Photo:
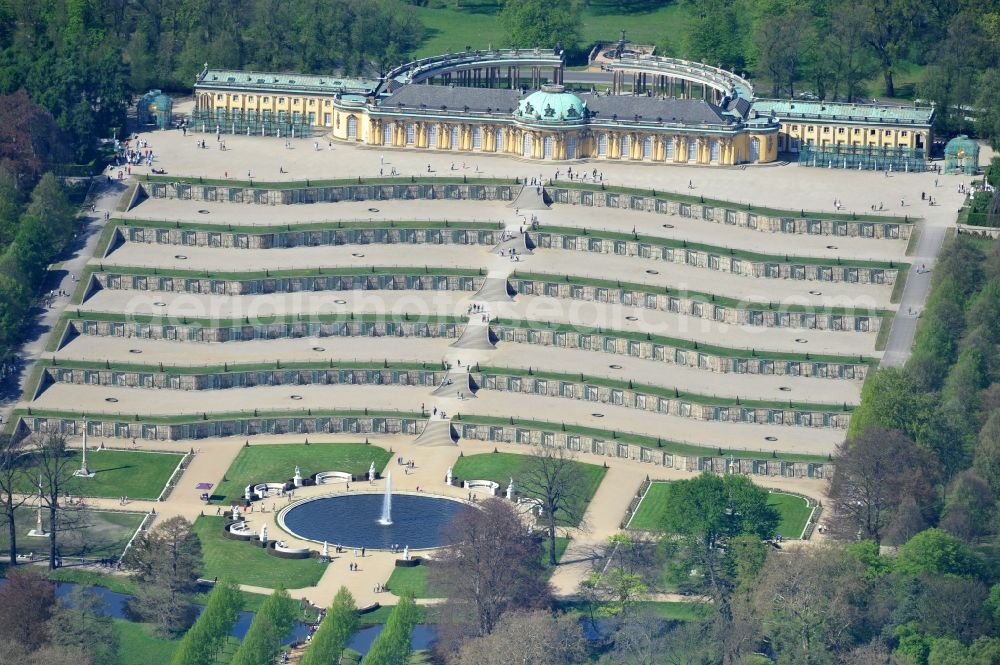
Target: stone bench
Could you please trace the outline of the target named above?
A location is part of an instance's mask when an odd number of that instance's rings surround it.
[[[500,488],[500,484],[489,480],[478,479],[480,480],[468,480],[463,482],[463,489],[471,490],[474,491],[482,489],[488,490],[491,495],[495,496]]]
[[[321,485],[339,482],[344,482],[348,483],[354,481],[354,475],[347,472],[333,471],[328,471],[315,474],[314,481],[316,485]]]
[[[264,498],[272,495],[281,496],[284,494],[286,483],[257,483],[246,486],[244,496],[250,495],[250,500],[257,498]]]
[[[282,541],[272,541],[268,543],[267,553],[278,558],[291,559],[305,559],[312,557],[312,550],[308,548],[298,547],[290,547],[282,544]]]

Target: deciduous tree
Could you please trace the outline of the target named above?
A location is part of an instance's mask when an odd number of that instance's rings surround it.
[[[465,636],[483,636],[491,632],[504,612],[513,609],[531,609],[549,606],[551,599],[550,591],[544,575],[539,544],[528,532],[520,517],[509,502],[499,499],[486,499],[476,508],[468,507],[459,512],[447,529],[451,543],[430,565],[429,586],[447,600],[443,609],[441,651],[445,653],[453,652]]]
[[[911,497],[922,510],[930,510],[935,499],[934,480],[936,476],[936,461],[931,453],[918,446],[898,431],[887,431],[870,427],[855,438],[839,445],[835,457],[835,473],[830,484],[829,494],[832,504],[831,531],[839,538],[850,541],[860,538],[881,542],[887,525],[905,498]]]
[[[522,468],[522,475],[518,480],[522,494],[540,500],[543,510],[542,518],[549,542],[548,553],[550,565],[556,565],[556,530],[558,526],[582,525],[588,497],[583,477],[574,453],[565,447],[534,445]]]

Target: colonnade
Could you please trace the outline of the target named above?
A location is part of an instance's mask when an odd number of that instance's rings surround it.
[[[650,93],[655,96],[661,96],[685,99],[692,99],[695,88],[698,84],[684,79],[667,75],[633,71],[615,70],[612,75],[611,93],[620,95],[624,93],[626,83],[630,82],[633,93],[638,94]],[[718,104],[721,100],[724,94],[720,91],[703,83],[700,84],[701,92],[700,98]]]
[[[557,161],[578,158],[708,164],[737,164],[750,158],[750,146],[727,136],[687,135],[683,134],[661,135],[632,131],[606,131],[594,130],[573,132],[541,131],[506,125],[483,125],[472,123],[442,123],[422,121],[402,122],[372,119],[368,143],[377,145],[471,152],[494,152],[512,154],[533,159]],[[392,126],[388,143],[384,141],[385,125]],[[412,141],[407,142],[407,128],[413,125]],[[545,150],[546,138],[551,141],[549,155]],[[526,151],[525,135],[532,137]],[[695,145],[694,152],[690,152],[689,145]],[[479,134],[478,147],[476,143],[477,130]],[[575,139],[575,147],[569,144]],[[457,136],[452,133],[458,128]]]
[[[541,66],[522,67],[518,66],[508,66],[504,67],[472,67],[465,69],[456,69],[437,76],[429,76],[422,81],[426,85],[454,85],[463,87],[504,88],[514,89],[518,87],[523,78],[531,89],[540,88],[543,83],[561,84],[563,80],[563,67],[553,67],[546,78],[545,75],[549,68]]]

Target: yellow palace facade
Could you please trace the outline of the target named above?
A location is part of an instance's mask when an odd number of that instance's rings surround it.
[[[332,140],[400,150],[503,154],[534,161],[606,160],[713,166],[773,163],[780,152],[800,152],[800,162],[817,166],[817,147],[828,143],[808,139],[843,129],[865,146],[889,147],[886,137],[893,136],[892,147],[929,145],[931,112],[871,106],[852,116],[839,104],[811,106],[777,100],[755,100],[750,82],[728,71],[689,61],[649,56],[619,58],[609,67],[618,93],[571,93],[562,84],[564,70],[561,52],[509,49],[448,54],[404,64],[380,79],[356,79],[308,75],[203,70],[195,82],[196,109],[190,121],[197,130],[254,135],[314,136],[321,131]],[[631,93],[620,94],[631,75]],[[691,93],[700,88],[699,99]]]

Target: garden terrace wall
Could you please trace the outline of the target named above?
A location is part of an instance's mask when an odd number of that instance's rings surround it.
[[[480,372],[477,381],[481,389],[585,400],[703,420],[775,424],[810,427],[847,428],[851,414],[842,410],[823,410],[802,405],[785,408],[776,405],[772,408],[721,403],[713,405],[711,396],[700,402],[654,394],[647,388],[600,385],[586,381],[564,380],[509,374]],[[91,368],[46,367],[40,388],[52,383],[65,383],[182,390],[213,390],[284,385],[391,385],[436,387],[447,377],[447,371],[416,369],[356,369],[348,368],[229,371],[200,374],[196,371],[172,373]]]
[[[554,202],[568,204],[624,209],[674,215],[758,230],[764,232],[860,237],[884,239],[908,239],[912,231],[912,224],[893,222],[879,222],[867,220],[813,219],[788,216],[774,216],[740,208],[704,203],[689,203],[670,199],[669,194],[652,196],[573,188],[549,187],[546,192]]]
[[[862,362],[852,363],[845,358],[843,362],[813,361],[806,359],[774,359],[754,357],[749,349],[733,357],[720,355],[711,351],[683,348],[666,343],[647,340],[639,340],[617,335],[613,331],[589,332],[556,331],[540,328],[529,328],[499,323],[492,326],[500,341],[596,351],[662,361],[671,364],[675,364],[724,373],[807,376],[838,379],[864,379],[869,367]]]
[[[89,320],[85,318],[70,322],[72,334],[114,337],[178,340],[198,342],[223,342],[314,337],[396,336],[440,338],[456,338],[465,324],[410,321],[371,321],[353,320],[326,322],[301,322],[215,326],[178,322],[150,323],[129,321]]]
[[[714,450],[706,448],[706,455],[685,455],[668,452],[663,449],[569,431],[549,431],[536,428],[514,425],[488,425],[464,422],[456,424],[461,438],[498,443],[566,447],[573,451],[588,453],[610,458],[629,459],[674,469],[694,472],[709,471],[720,473],[732,472],[753,475],[800,477],[822,479],[832,474],[833,465],[829,463],[779,460],[764,457],[756,458],[748,451],[745,457],[732,457],[713,455]]]
[[[840,266],[834,258],[827,266],[812,259],[807,263],[797,263],[794,256],[787,262],[772,261],[759,261],[692,248],[680,248],[662,245],[645,238],[630,240],[602,237],[599,231],[582,234],[570,234],[562,232],[549,232],[537,231],[535,243],[538,247],[612,254],[662,260],[668,262],[732,273],[746,277],[859,283],[894,284],[898,273],[898,267],[887,268],[867,266]]]
[[[189,419],[177,418],[178,422],[145,422],[130,415],[87,414],[91,436],[110,438],[157,440],[175,440],[230,436],[252,436],[266,434],[316,434],[320,433],[381,434],[419,434],[425,426],[425,419],[390,416],[313,416],[303,413],[288,415],[258,415],[248,412],[244,414],[213,414],[209,420],[207,414],[200,419],[196,414]],[[82,436],[84,415],[42,416],[28,414],[20,416],[22,433],[58,433],[68,436]]]
[[[197,369],[167,373],[150,368],[144,370],[126,369],[76,368],[53,366],[45,368],[43,382],[179,390],[215,390],[264,386],[295,385],[405,385],[437,387],[447,375],[447,370],[421,369],[316,368],[233,370],[200,373]]]
[[[117,290],[139,290],[224,295],[244,295],[314,291],[389,290],[425,290],[478,291],[482,286],[486,277],[454,275],[414,274],[402,273],[398,274],[310,275],[287,277],[264,277],[248,279],[229,279],[223,276],[215,278],[160,275],[118,274],[112,271],[94,273],[94,277],[101,288]]]
[[[521,191],[521,185],[468,183],[440,184],[413,183],[409,184],[361,184],[273,189],[243,186],[235,183],[231,186],[173,182],[142,182],[141,186],[151,198],[180,199],[213,202],[225,202],[270,205],[306,204],[322,202],[394,200],[487,200],[510,201]]]
[[[495,443],[558,446],[610,458],[629,459],[663,467],[694,472],[739,473],[750,475],[778,476],[823,479],[832,476],[834,466],[828,462],[793,461],[754,455],[751,451],[738,457],[716,455],[707,447],[705,455],[671,453],[663,449],[594,435],[513,425],[490,425],[467,422],[454,422],[461,438]],[[136,438],[166,440],[190,439],[223,436],[249,436],[261,434],[315,433],[392,434],[419,434],[427,420],[413,418],[368,416],[342,417],[285,416],[281,417],[224,416],[219,419],[170,424],[132,422],[98,414],[88,414],[91,430],[107,438]],[[82,434],[84,416],[44,416],[18,415],[18,434],[57,432],[69,436]]]
[[[510,280],[516,292],[526,295],[534,295],[617,304],[676,313],[735,325],[865,332],[876,332],[881,329],[882,319],[875,311],[863,310],[870,313],[836,313],[824,312],[820,309],[798,312],[766,309],[762,305],[753,303],[741,303],[739,307],[724,305],[682,294],[656,293],[651,290],[640,290],[633,285],[619,287],[589,285],[562,281],[520,278],[515,275]]]
[[[711,397],[706,397],[705,403],[696,403],[688,399],[652,394],[646,388],[616,387],[583,381],[559,380],[550,378],[492,373],[479,373],[477,381],[482,389],[574,399],[638,409],[700,420],[789,425],[793,426],[846,429],[850,421],[850,413],[843,410],[826,410],[810,409],[804,406],[792,408],[751,406],[726,404],[712,404]]]
[[[326,229],[267,231],[266,227],[254,233],[228,231],[220,226],[218,230],[196,230],[166,227],[156,228],[132,226],[118,226],[117,231],[129,242],[218,248],[263,249],[361,244],[497,245],[503,230],[462,228],[460,222],[457,228],[405,228],[405,222],[401,222],[399,227],[385,228],[330,228]]]

